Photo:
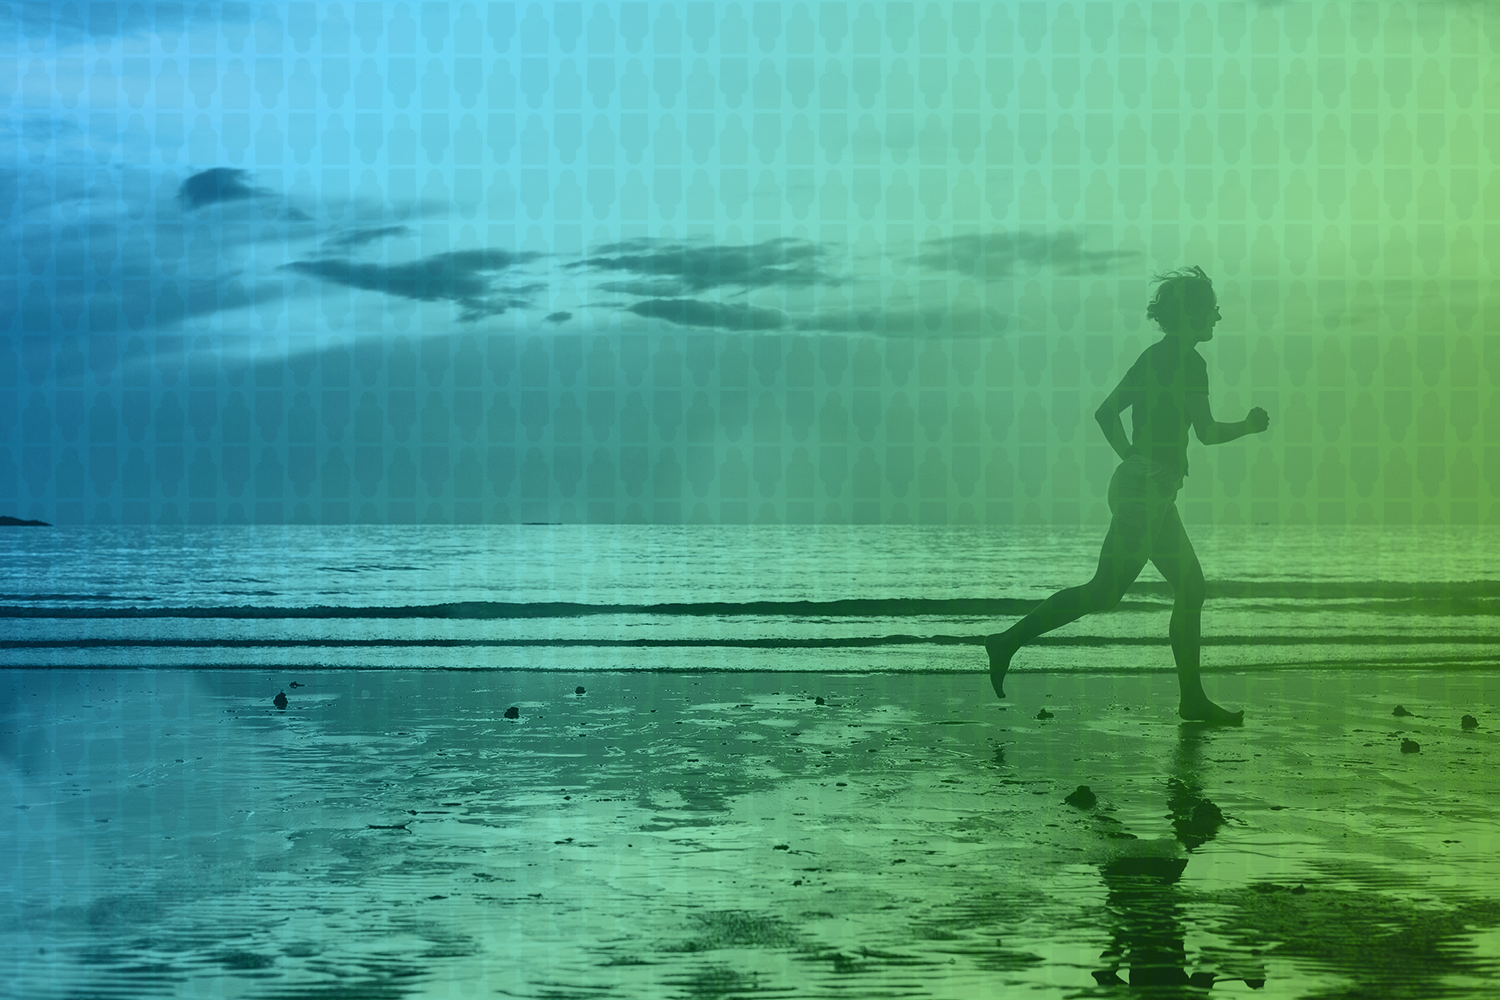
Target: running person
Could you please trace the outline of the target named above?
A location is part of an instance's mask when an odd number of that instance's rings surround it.
[[[1013,656],[1024,643],[1089,613],[1114,609],[1149,559],[1171,586],[1175,597],[1169,634],[1180,685],[1179,715],[1185,720],[1234,725],[1242,723],[1243,711],[1231,712],[1209,700],[1200,679],[1201,611],[1206,592],[1201,568],[1174,504],[1187,472],[1187,432],[1190,424],[1203,445],[1224,443],[1267,430],[1269,419],[1263,408],[1252,408],[1245,420],[1231,424],[1215,421],[1209,408],[1207,366],[1195,347],[1210,340],[1220,315],[1210,279],[1196,266],[1165,275],[1146,313],[1167,335],[1144,351],[1094,414],[1105,436],[1122,460],[1108,486],[1108,503],[1113,517],[1091,581],[1054,594],[1006,631],[985,637],[991,680],[997,696],[1004,698],[1003,682]],[[1134,441],[1126,437],[1120,414],[1131,407]]]

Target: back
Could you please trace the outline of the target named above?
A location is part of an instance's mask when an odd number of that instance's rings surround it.
[[[1167,337],[1145,349],[1122,380],[1121,400],[1131,407],[1133,432],[1132,441],[1135,451],[1184,476],[1188,473],[1187,450],[1189,421],[1186,397],[1191,393],[1208,394],[1207,364],[1195,350],[1183,351],[1173,338]]]

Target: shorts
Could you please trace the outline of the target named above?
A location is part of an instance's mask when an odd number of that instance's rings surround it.
[[[1166,511],[1174,508],[1175,498],[1183,483],[1183,474],[1140,454],[1133,454],[1119,465],[1111,479],[1107,494],[1109,509],[1115,518],[1138,530],[1132,533],[1152,537]]]

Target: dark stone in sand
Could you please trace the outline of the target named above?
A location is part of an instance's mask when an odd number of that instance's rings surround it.
[[[279,709],[284,710],[288,704],[288,700],[285,695],[284,691],[281,691],[273,700],[273,704]]]
[[[826,704],[825,698],[821,696],[817,696],[815,699],[815,704],[821,706]]]
[[[581,695],[585,694],[585,689],[582,685],[575,687],[575,695]]]
[[[1478,721],[1474,716],[1466,714],[1461,718],[1461,728],[1465,730],[1470,730],[1478,727]]]
[[[289,686],[295,689],[306,685],[304,685],[299,682],[294,681],[290,682]]]
[[[46,526],[51,526],[49,523],[38,520],[19,519],[11,516],[0,516],[0,527]]]
[[[1408,717],[1412,714],[1401,705],[1398,704],[1393,710],[1392,715],[1398,717]]]
[[[1097,802],[1097,797],[1087,785],[1080,785],[1069,795],[1065,798],[1065,802],[1077,808],[1086,810],[1094,807]]]
[[[504,717],[508,719],[515,719],[519,718],[519,709],[515,706],[510,706],[504,713]]]
[[[1402,753],[1417,753],[1420,749],[1419,744],[1411,739],[1402,738],[1400,749]]]
[[[1038,711],[1038,714],[1034,717],[1040,720],[1046,720],[1054,717],[1055,716],[1044,708]]]
[[[1209,800],[1201,799],[1182,823],[1184,832],[1209,838],[1213,837],[1219,827],[1226,822],[1221,809]]]

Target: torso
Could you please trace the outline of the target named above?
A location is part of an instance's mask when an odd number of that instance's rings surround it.
[[[1131,405],[1134,451],[1162,470],[1160,475],[1180,478],[1188,473],[1187,450],[1189,419],[1186,398],[1190,392],[1207,392],[1207,365],[1194,349],[1184,350],[1170,337],[1145,349],[1127,374],[1128,386],[1127,398]]]

